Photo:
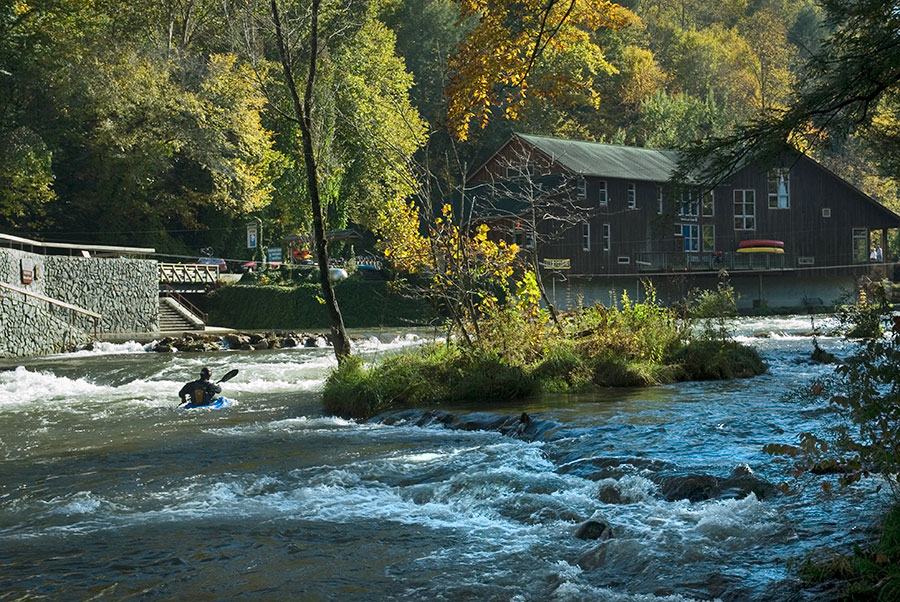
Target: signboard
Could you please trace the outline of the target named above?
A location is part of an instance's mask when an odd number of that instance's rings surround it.
[[[271,263],[274,262],[282,262],[282,249],[279,247],[274,247],[267,250],[267,261]]]
[[[33,260],[29,258],[22,258],[20,262],[21,266],[21,280],[22,284],[29,284],[33,282],[34,276],[34,268],[35,268]]]
[[[542,267],[546,269],[565,270],[570,270],[570,259],[547,259],[545,258],[542,263]]]
[[[250,249],[256,249],[258,245],[258,227],[256,223],[247,224],[247,247]]]

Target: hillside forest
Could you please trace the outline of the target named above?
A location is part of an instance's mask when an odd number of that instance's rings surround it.
[[[615,4],[601,0],[176,0],[4,0],[0,6],[0,232],[41,239],[146,246],[173,257],[196,257],[202,248],[232,260],[248,257],[244,226],[249,219],[261,218],[267,241],[310,231],[310,202],[295,99],[307,94],[322,197],[330,230],[352,225],[375,232],[416,227],[408,211],[417,200],[447,198],[463,177],[514,131],[656,148],[697,149],[725,139],[733,145],[764,127],[791,117],[790,129],[772,130],[895,211],[899,209],[897,150],[899,135],[897,3],[869,0],[633,0]],[[872,53],[865,70],[876,86],[858,95],[859,71],[842,59],[861,47]],[[821,114],[803,110],[823,84],[844,94]],[[273,35],[272,6],[280,9],[285,39]],[[317,39],[315,79],[308,77],[313,38]],[[282,55],[297,78],[299,91],[290,88]]]

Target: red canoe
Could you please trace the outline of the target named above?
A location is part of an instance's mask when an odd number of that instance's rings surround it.
[[[784,247],[784,242],[776,240],[761,240],[757,239],[755,240],[747,240],[739,242],[738,248],[755,247],[775,247],[783,249]]]

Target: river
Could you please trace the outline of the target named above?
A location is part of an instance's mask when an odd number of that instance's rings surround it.
[[[521,402],[443,408],[459,414],[483,410],[512,417],[523,412],[554,425],[534,441],[490,431],[350,421],[323,415],[319,392],[333,360],[330,348],[200,354],[153,354],[137,343],[101,344],[94,351],[0,363],[0,429],[0,599],[115,600],[133,599],[437,600],[675,602],[694,600],[820,600],[825,593],[801,590],[786,562],[822,545],[846,551],[865,539],[885,500],[872,480],[826,493],[812,476],[794,479],[791,460],[762,453],[765,443],[796,443],[798,432],[825,429],[830,414],[785,398],[786,392],[831,369],[807,362],[812,348],[808,316],[736,320],[736,335],[757,347],[771,366],[768,374],[751,379],[605,391],[595,395],[547,395]],[[743,463],[768,483],[789,483],[788,492],[764,498],[723,496],[701,501],[666,501],[659,491],[659,475],[694,473],[724,477]],[[215,376],[237,367],[240,375],[222,386],[234,405],[222,410],[178,410],[176,391],[206,364]],[[414,334],[377,333],[357,348],[369,360],[421,341]],[[587,542],[572,536],[578,525],[599,511],[612,527],[612,539]],[[840,356],[851,352],[848,342],[824,336],[819,344]],[[762,331],[779,333],[769,339],[752,336]]]

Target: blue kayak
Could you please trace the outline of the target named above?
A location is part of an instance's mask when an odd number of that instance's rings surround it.
[[[226,407],[230,405],[230,400],[222,396],[216,398],[212,403],[204,405],[198,405],[191,402],[181,407],[184,409],[195,409],[199,408],[216,409],[220,409]]]

